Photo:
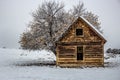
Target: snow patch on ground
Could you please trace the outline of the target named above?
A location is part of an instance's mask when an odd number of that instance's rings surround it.
[[[0,80],[120,80],[120,75],[119,77],[120,71],[120,56],[116,56],[116,58],[110,58],[105,60],[106,63],[108,63],[110,64],[105,67],[101,67],[85,68],[62,68],[54,66],[38,66],[34,65],[30,66],[17,66],[13,64],[15,64],[32,63],[48,62],[46,61],[54,62],[55,60],[55,56],[54,54],[43,50],[44,51],[30,51],[32,52],[16,49],[0,49]],[[116,65],[118,66],[115,66]]]
[[[40,51],[31,51],[16,49],[0,49],[0,58],[1,60],[0,61],[1,65],[8,65],[17,64],[15,65],[20,64],[18,65],[23,64],[25,64],[30,63],[28,64],[36,63],[40,63],[45,62],[43,63],[48,62],[54,62],[56,60],[55,56],[52,52],[48,52],[44,50]]]

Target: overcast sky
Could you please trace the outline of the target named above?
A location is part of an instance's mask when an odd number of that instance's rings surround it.
[[[27,24],[32,20],[31,13],[35,10],[37,9],[38,5],[42,3],[45,0],[0,0],[0,47],[17,48],[21,47],[20,46],[18,42],[21,34],[27,29]],[[106,48],[110,47],[115,48],[120,48],[120,0],[79,0],[83,2],[85,7],[88,11],[92,11],[93,13],[98,15],[101,22],[102,29],[104,30],[104,34],[106,39],[107,39]],[[62,1],[65,5],[65,7],[67,10],[71,8],[72,8],[72,6],[77,4],[80,1],[78,0],[59,0],[57,1]]]

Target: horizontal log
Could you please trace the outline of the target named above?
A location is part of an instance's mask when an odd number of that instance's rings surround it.
[[[58,45],[58,48],[69,47],[74,48],[74,46],[66,46]]]
[[[100,56],[85,56],[85,58],[102,58],[104,56],[100,55],[102,56],[98,55]]]
[[[101,62],[102,60],[102,58],[85,58],[84,61],[87,62]]]
[[[85,58],[102,58],[102,56],[85,56]]]
[[[57,64],[61,67],[77,67],[79,65],[75,64]]]
[[[83,62],[88,62],[93,63],[98,62],[98,63],[103,61],[101,60],[97,61],[97,60],[92,61],[94,60],[88,60],[90,61],[85,61]]]
[[[101,40],[100,42],[60,42],[56,44],[66,46],[73,45],[101,45],[102,44]]]
[[[85,56],[104,56],[101,54],[85,54]]]
[[[58,64],[78,64],[78,62],[58,62]],[[79,64],[85,64],[82,62],[80,63],[79,61]]]
[[[60,59],[61,58],[75,58],[75,55],[58,55]]]
[[[104,54],[102,54],[98,52],[98,53],[85,53],[84,55],[88,56],[87,55],[90,56],[90,55],[94,55],[94,56],[101,56],[102,55],[103,56]],[[98,53],[99,53],[99,54]]]
[[[103,63],[101,62],[86,62],[83,64],[88,65],[103,65]]]
[[[65,52],[67,53],[62,54],[64,53],[59,53],[59,55],[77,55],[74,53],[69,53]]]
[[[102,52],[102,49],[85,49],[85,52]]]
[[[91,54],[96,55],[100,55],[98,54],[102,55],[102,51],[98,52],[88,51],[90,52],[86,51],[85,52],[86,56],[88,54],[89,55],[93,55]]]
[[[67,62],[75,62],[76,60],[76,58],[60,58],[59,57],[58,62],[64,62],[62,61]]]
[[[58,54],[68,54],[66,53],[70,54],[74,54],[75,52],[75,50],[62,50],[58,52],[60,53]]]
[[[86,62],[82,63],[69,63],[71,64],[65,63],[58,63],[57,65],[61,67],[75,67],[86,66],[90,67],[88,66],[92,67],[90,66],[103,66],[103,63],[101,62]]]
[[[61,57],[63,58],[58,57],[58,59],[75,59],[75,57],[73,58],[65,58]]]

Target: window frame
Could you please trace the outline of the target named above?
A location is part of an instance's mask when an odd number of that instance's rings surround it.
[[[84,35],[84,29],[82,28],[76,28],[75,31],[75,36],[78,37],[83,37]],[[77,29],[81,29],[82,31],[82,35],[77,35]]]

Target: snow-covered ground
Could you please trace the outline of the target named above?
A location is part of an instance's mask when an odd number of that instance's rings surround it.
[[[105,60],[106,63],[110,62],[109,63],[109,64],[110,65],[106,64],[106,67],[98,67],[88,68],[62,68],[54,66],[46,66],[30,65],[28,66],[24,65],[24,66],[21,64],[31,64],[38,63],[36,64],[43,62],[53,62],[55,61],[55,57],[52,53],[45,51],[34,51],[36,52],[30,51],[32,52],[16,49],[0,49],[0,80],[120,80],[120,56],[115,57],[117,58],[112,58]]]

